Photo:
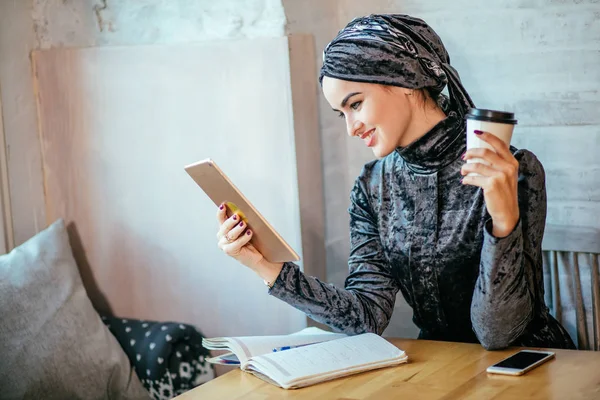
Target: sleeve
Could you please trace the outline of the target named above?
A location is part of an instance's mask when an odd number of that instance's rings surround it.
[[[285,263],[280,274],[269,293],[302,311],[315,321],[328,325],[336,331],[351,334],[371,332],[381,335],[387,326],[393,312],[396,295],[399,289],[399,284],[392,274],[380,238],[376,220],[373,216],[364,187],[359,176],[351,193],[350,216],[350,233],[351,249],[348,264],[349,272],[344,289],[325,283],[314,277],[307,276],[301,272],[298,266],[292,263]]]
[[[541,248],[547,209],[544,169],[538,159],[529,151],[516,151],[515,156],[519,161],[518,195],[520,214],[520,219],[512,232],[507,237],[497,238],[492,235],[492,219],[486,220],[479,273],[476,283],[471,308],[471,318],[474,330],[483,347],[489,350],[504,348],[508,346],[522,335],[533,318],[535,301],[536,285],[541,284],[542,268],[542,252]]]

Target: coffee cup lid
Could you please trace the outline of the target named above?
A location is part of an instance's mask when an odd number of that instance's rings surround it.
[[[499,111],[483,109],[471,108],[466,116],[467,119],[482,121],[510,124],[516,125],[518,121],[514,119],[514,113]]]

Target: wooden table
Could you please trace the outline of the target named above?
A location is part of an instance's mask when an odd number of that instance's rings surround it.
[[[399,339],[387,339],[406,352],[410,360],[407,364],[368,372],[295,390],[284,390],[269,384],[248,373],[234,370],[178,397],[177,400],[212,399],[303,399],[307,400],[322,399],[356,400],[361,399],[460,399],[555,399],[559,400],[600,399],[600,352],[584,351],[556,350],[556,358],[520,377],[513,377],[487,374],[485,370],[489,366],[515,352],[517,348],[500,351],[485,351],[480,345],[460,343]]]

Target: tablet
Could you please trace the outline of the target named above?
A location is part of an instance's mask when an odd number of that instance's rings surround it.
[[[216,205],[227,204],[227,215],[231,216],[236,210],[254,233],[250,242],[264,257],[267,261],[276,262],[298,261],[300,259],[298,255],[267,221],[215,163],[212,159],[207,159],[185,166],[185,170],[190,176]]]

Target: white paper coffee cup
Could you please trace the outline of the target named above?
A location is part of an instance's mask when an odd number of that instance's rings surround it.
[[[466,114],[467,126],[467,150],[474,148],[487,148],[494,151],[493,147],[482,139],[473,131],[478,130],[490,133],[498,137],[508,145],[510,145],[514,128],[518,121],[514,119],[514,113],[482,109],[473,108]],[[485,164],[489,164],[481,159],[475,158],[467,160],[467,163],[471,163],[480,162]],[[480,175],[475,173],[470,173],[467,175]]]

